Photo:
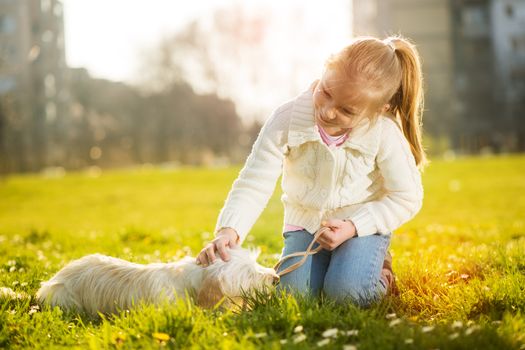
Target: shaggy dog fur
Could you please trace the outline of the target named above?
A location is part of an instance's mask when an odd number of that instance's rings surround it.
[[[68,264],[51,279],[43,283],[37,294],[38,301],[69,310],[81,311],[93,316],[99,313],[114,313],[120,310],[129,309],[140,302],[157,303],[167,299],[169,301],[189,295],[195,298],[196,303],[203,307],[212,307],[222,300],[226,302],[237,299],[244,293],[271,286],[278,278],[274,270],[260,266],[256,261],[258,253],[241,248],[229,249],[230,261],[224,262],[219,258],[212,264],[207,267],[196,265],[195,258],[187,257],[174,263],[155,263],[144,265],[98,254],[89,255]]]

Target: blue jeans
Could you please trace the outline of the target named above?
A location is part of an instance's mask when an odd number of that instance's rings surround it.
[[[383,297],[388,291],[384,281],[380,278],[385,255],[389,245],[391,234],[386,235],[377,234],[363,237],[355,237],[344,242],[333,251],[321,250],[316,254],[310,255],[302,266],[282,276],[277,290],[285,290],[292,293],[299,293],[305,295],[319,296],[322,292],[329,298],[339,303],[348,301],[353,302],[360,306],[367,306]],[[282,256],[297,252],[305,251],[313,238],[312,234],[305,230],[284,232],[284,245]],[[302,257],[293,257],[283,263],[278,272],[298,261]]]

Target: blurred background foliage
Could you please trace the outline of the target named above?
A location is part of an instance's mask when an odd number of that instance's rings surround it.
[[[290,0],[279,7],[261,2],[226,2],[190,19],[177,32],[167,32],[150,43],[137,58],[140,63],[135,82],[117,81],[93,76],[86,68],[69,66],[66,60],[66,30],[64,24],[68,0],[2,0],[0,6],[0,173],[44,171],[59,173],[75,169],[98,169],[142,164],[224,166],[243,162],[262,124],[272,109],[304,90],[322,68],[322,61],[307,57],[316,55],[326,58],[330,52],[323,43],[335,35],[328,14],[318,11],[319,7]],[[426,148],[432,157],[454,157],[458,154],[482,154],[522,152],[525,148],[525,2],[518,0],[485,0],[421,1],[408,0],[338,1],[329,4],[348,19],[339,47],[356,35],[374,35],[379,37],[399,33],[412,39],[418,45],[424,64],[426,99],[424,122]],[[316,11],[320,26],[313,26]]]

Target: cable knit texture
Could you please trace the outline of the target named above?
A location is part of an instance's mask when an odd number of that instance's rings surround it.
[[[242,169],[233,184],[218,218],[215,232],[224,227],[230,227],[236,230],[242,242],[264,209],[275,188],[278,178],[282,174],[282,200],[284,207],[284,223],[304,227],[309,233],[314,233],[320,228],[322,220],[333,218],[352,220],[360,237],[377,233],[388,234],[412,218],[421,209],[423,196],[421,177],[408,143],[397,123],[389,116],[381,116],[373,126],[368,120],[364,120],[352,129],[346,141],[338,147],[327,146],[322,140],[315,123],[312,90],[308,89],[297,97],[277,108],[263,126]]]

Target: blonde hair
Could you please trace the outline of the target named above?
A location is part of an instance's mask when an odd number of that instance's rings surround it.
[[[355,86],[356,97],[365,103],[364,114],[374,123],[378,118],[384,105],[389,104],[390,106],[388,110],[400,125],[403,133],[410,145],[411,151],[420,170],[424,169],[428,162],[422,143],[422,119],[424,102],[423,87],[423,79],[419,55],[414,45],[407,39],[400,36],[390,36],[383,40],[371,37],[361,37],[354,39],[352,43],[339,52],[329,57],[326,63],[326,68],[334,68],[344,74],[349,86]]]

